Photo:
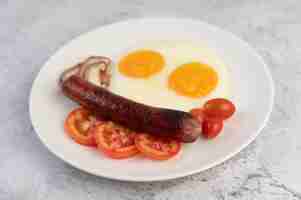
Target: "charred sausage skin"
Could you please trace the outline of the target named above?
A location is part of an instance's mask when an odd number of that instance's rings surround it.
[[[133,130],[139,133],[140,132],[180,139],[183,142],[194,142],[201,133],[201,126],[190,114],[186,112],[168,109],[149,106],[130,100],[115,94],[104,88],[95,85],[75,75],[72,75],[61,84],[62,91],[65,95],[92,112],[97,116],[105,120],[110,120]]]

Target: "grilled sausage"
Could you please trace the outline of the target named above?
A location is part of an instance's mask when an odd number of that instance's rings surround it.
[[[110,120],[133,130],[139,133],[140,132],[180,139],[183,142],[194,142],[200,134],[201,130],[201,126],[189,113],[181,111],[148,106],[125,98],[112,93],[106,89],[95,85],[75,75],[72,75],[61,84],[62,91],[65,95],[92,112],[97,116],[105,120]]]

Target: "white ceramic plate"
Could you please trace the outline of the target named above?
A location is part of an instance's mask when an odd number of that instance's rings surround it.
[[[172,179],[185,176],[205,170],[223,162],[240,151],[254,140],[266,123],[271,112],[273,103],[274,91],[271,75],[263,61],[247,44],[232,34],[209,24],[188,19],[152,18],[125,21],[101,27],[91,32],[81,35],[64,46],[48,60],[39,73],[33,85],[30,100],[30,111],[32,123],[36,132],[41,140],[49,150],[63,160],[75,167],[95,175],[114,179],[132,181],[152,181]],[[224,132],[214,140],[199,140],[195,143],[185,145],[181,154],[177,157],[168,161],[161,162],[144,159],[139,157],[125,160],[112,160],[89,148],[76,144],[64,134],[63,123],[66,116],[76,105],[62,95],[57,84],[57,79],[63,70],[90,55],[105,55],[114,58],[121,49],[125,49],[134,43],[147,40],[200,40],[216,53],[228,68],[231,81],[232,99],[237,107],[237,112],[234,117],[225,123]]]

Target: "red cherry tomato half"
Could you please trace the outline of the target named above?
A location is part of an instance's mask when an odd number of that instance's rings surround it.
[[[206,102],[203,108],[204,112],[205,115],[211,118],[219,118],[223,120],[230,118],[234,113],[236,109],[233,103],[230,101],[226,99],[220,98],[214,98],[216,99],[212,99]]]
[[[87,110],[83,108],[78,108],[69,113],[65,121],[64,126],[65,132],[76,142],[83,145],[90,146],[96,146],[95,138],[94,137],[89,130],[96,121],[96,118]]]
[[[219,119],[206,118],[203,123],[202,126],[202,134],[205,138],[210,139],[215,138],[221,131],[223,127],[223,121]]]
[[[115,159],[122,159],[131,157],[135,155],[139,152],[135,145],[135,137],[136,133],[113,123],[111,122],[107,122],[93,127],[92,131],[95,136],[97,147],[99,150],[109,157]]]
[[[181,143],[175,140],[166,139],[162,138],[155,137],[147,134],[138,134],[135,138],[135,142],[136,146],[143,155],[149,158],[156,160],[166,160],[171,158],[178,154],[181,148]]]

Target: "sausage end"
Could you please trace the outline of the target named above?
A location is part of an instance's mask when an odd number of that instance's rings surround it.
[[[199,122],[193,118],[184,118],[182,122],[182,132],[180,136],[181,141],[186,143],[190,143],[195,141],[201,134],[202,130],[202,128]]]

